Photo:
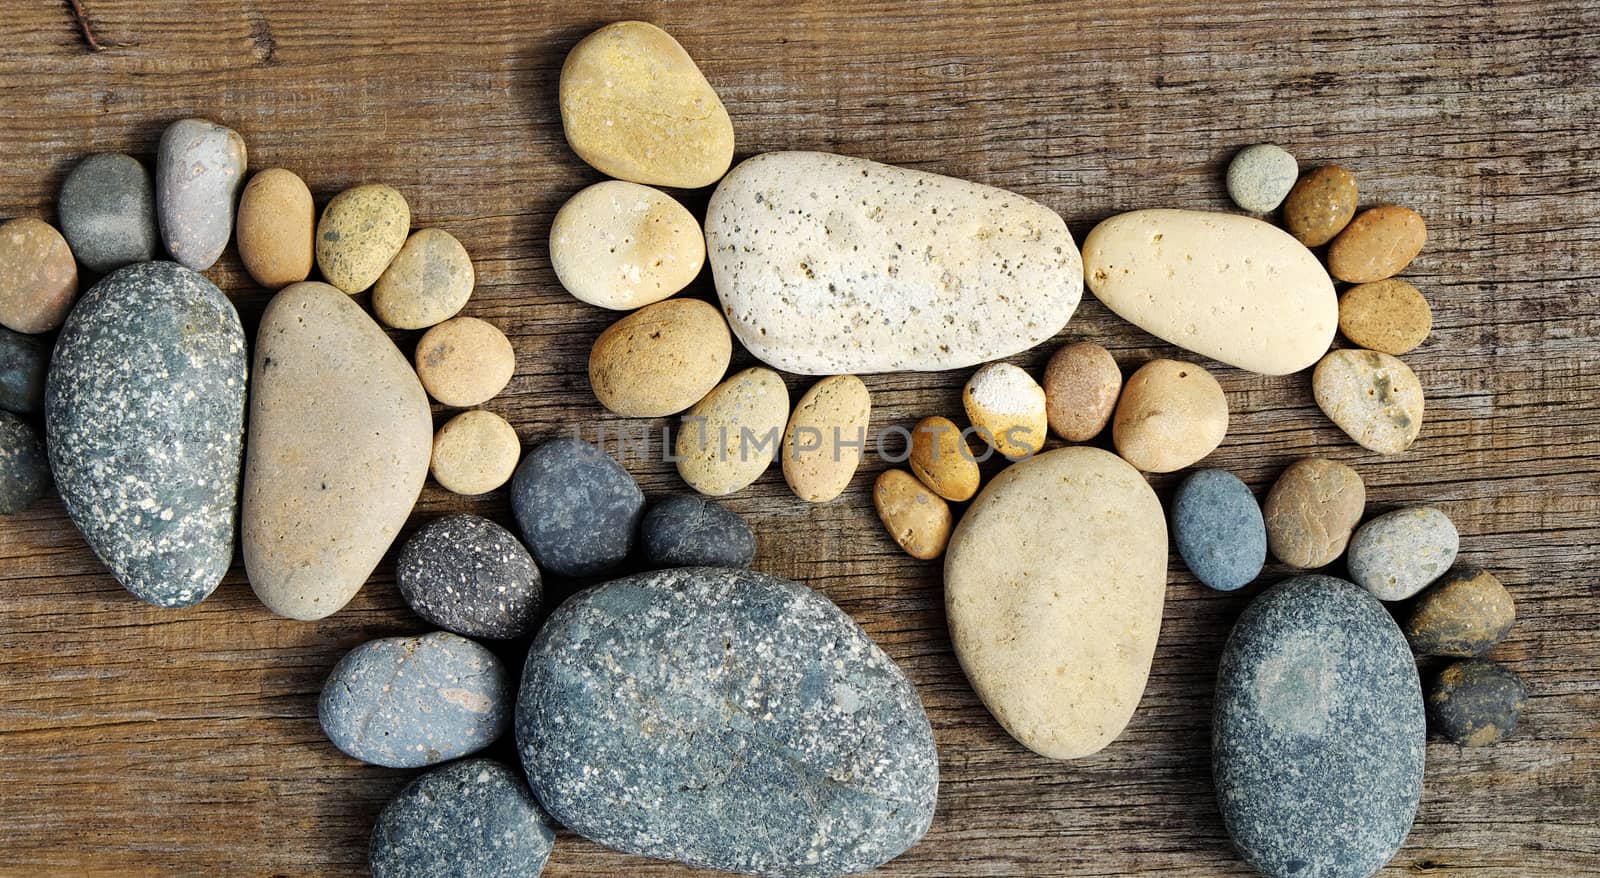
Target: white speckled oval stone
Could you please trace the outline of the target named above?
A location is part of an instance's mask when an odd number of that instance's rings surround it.
[[[1364,448],[1382,454],[1398,454],[1408,449],[1421,432],[1425,405],[1423,388],[1415,373],[1402,361],[1390,355],[1375,351],[1346,349],[1331,352],[1319,362],[1313,374],[1313,394],[1320,409],[1342,430]]]
[[[1347,560],[1352,579],[1383,601],[1399,601],[1413,596],[1445,573],[1453,563],[1459,548],[1459,534],[1450,518],[1435,507],[1420,506],[1396,510],[1377,517],[1361,526],[1350,540]]]
[[[246,144],[238,132],[204,119],[183,119],[168,126],[159,143],[155,179],[156,206],[163,243],[176,261],[198,272],[212,267],[232,238],[235,202],[247,165]]]
[[[938,370],[970,366],[1023,351],[1054,335],[1074,313],[1082,291],[1082,262],[1062,218],[1040,203],[994,187],[850,157],[814,152],[783,152],[761,155],[739,164],[718,186],[707,211],[706,242],[718,293],[735,335],[756,356],[780,370],[811,375]]]
[[[572,197],[560,208],[551,226],[549,248],[551,264],[562,286],[583,302],[614,310],[631,310],[668,298],[688,285],[700,273],[705,257],[704,239],[696,219],[688,209],[658,189],[618,180],[609,180],[589,186]]]

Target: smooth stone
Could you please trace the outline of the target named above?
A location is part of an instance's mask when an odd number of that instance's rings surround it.
[[[51,331],[62,325],[78,294],[78,277],[76,263],[67,242],[55,228],[40,220],[24,217],[0,224],[0,326],[25,334],[36,334]]]
[[[1262,512],[1248,486],[1232,473],[1218,469],[1196,471],[1182,482],[1173,496],[1171,517],[1174,541],[1187,567],[1206,586],[1219,591],[1232,591],[1249,584],[1259,575],[1264,565],[1267,551],[1267,534]]]
[[[1158,358],[1141,366],[1129,379],[1117,405],[1113,425],[1113,440],[1119,455],[1143,472],[1172,472],[1198,462],[1215,450],[1226,436],[1229,420],[1228,404],[1221,386],[1208,371],[1192,363]]]
[[[947,418],[932,416],[917,423],[911,432],[911,440],[907,462],[913,474],[930,489],[944,499],[957,502],[969,500],[977,493],[981,478],[976,456],[972,451],[961,428]]]
[[[1431,310],[1426,299],[1416,287],[1398,277],[1352,287],[1342,295],[1339,305],[1339,322],[1341,331],[1353,342],[1361,347],[1393,355],[1403,354],[1417,347],[1427,338],[1432,326]]]
[[[696,495],[676,495],[657,503],[645,515],[640,526],[642,547],[648,564],[657,567],[717,567],[748,568],[754,559],[757,545],[755,535],[746,521],[731,509]]]
[[[995,187],[850,157],[815,152],[780,152],[757,156],[739,164],[717,188],[707,210],[706,241],[716,287],[736,338],[758,358],[780,370],[809,375],[941,370],[967,367],[1020,353],[1055,335],[1074,313],[1082,294],[1082,262],[1064,221],[1045,205]]]
[[[809,388],[796,404],[785,428],[781,466],[786,482],[797,497],[811,503],[828,503],[842,494],[858,469],[866,441],[871,412],[870,392],[862,380],[853,374],[826,377]]]
[[[540,572],[530,554],[511,532],[490,520],[471,514],[457,514],[435,519],[414,533],[402,547],[396,565],[396,583],[405,601],[418,616],[438,627],[470,638],[507,639],[523,636],[533,630],[544,599]]]
[[[1123,379],[1119,368],[1110,352],[1094,342],[1080,342],[1062,346],[1047,364],[1042,384],[1046,397],[1047,420],[1052,430],[1063,439],[1074,442],[1087,442],[1101,434],[1111,419],[1122,388]]]
[[[1347,562],[1352,579],[1383,601],[1398,601],[1411,597],[1443,575],[1454,562],[1459,546],[1459,535],[1451,520],[1435,507],[1419,506],[1395,510],[1373,519],[1356,530],[1349,543]]]
[[[1212,732],[1213,774],[1221,815],[1235,846],[1247,862],[1267,878],[1368,878],[1389,862],[1409,834],[1423,787],[1426,733],[1420,681],[1407,642],[1381,603],[1353,584],[1327,576],[1299,576],[1272,587],[1247,606],[1226,642],[1218,672]]]
[[[1421,431],[1425,405],[1423,389],[1417,377],[1405,363],[1390,355],[1374,351],[1342,349],[1330,352],[1319,363],[1313,374],[1313,393],[1316,403],[1332,422],[1364,448],[1382,454],[1398,454],[1409,448]]]
[[[257,173],[245,187],[240,199],[237,217],[237,245],[241,261],[255,282],[268,290],[276,290],[293,283],[304,281],[309,277],[314,261],[314,231],[316,217],[312,194],[303,180],[290,170],[274,168]]]
[[[68,513],[98,557],[124,587],[143,601],[166,607],[190,606],[206,598],[218,585],[232,561],[244,431],[248,363],[244,330],[232,303],[205,277],[169,261],[132,264],[106,277],[84,295],[60,332],[50,366],[46,394],[46,435],[52,471]]]
[[[640,184],[697,189],[717,182],[728,170],[734,152],[734,132],[730,116],[718,96],[690,56],[674,38],[656,26],[639,20],[608,24],[584,38],[569,52],[559,76],[558,99],[567,144],[586,162],[608,176]]]
[[[771,370],[755,366],[732,375],[689,409],[677,434],[675,446],[679,476],[694,490],[710,496],[725,496],[748,486],[766,471],[783,441],[781,437],[789,416],[788,392],[781,377]]]
[[[1421,251],[1426,241],[1426,225],[1420,214],[1409,208],[1394,206],[1383,206],[1364,211],[1353,219],[1330,244],[1327,253],[1328,272],[1336,279],[1358,284],[1379,281],[1393,276],[1403,271]]]
[[[1252,213],[1267,213],[1278,208],[1297,181],[1299,171],[1298,164],[1292,154],[1275,144],[1258,144],[1246,148],[1237,153],[1230,163],[1226,173],[1226,186],[1229,196],[1238,207]]]
[[[43,409],[47,371],[51,349],[46,340],[0,327],[0,409],[19,414],[32,414]]]
[[[281,290],[266,307],[257,333],[242,511],[241,541],[246,570],[256,595],[275,613],[302,621],[323,618],[343,607],[360,589],[399,533],[421,492],[429,466],[433,432],[428,400],[409,363],[379,326],[348,296],[326,283],[300,283]]]
[[[0,411],[0,516],[21,513],[51,489],[52,479],[44,443],[34,428],[20,417],[7,411]]]
[[[172,123],[164,132],[158,146],[155,180],[156,205],[162,239],[167,251],[179,263],[198,272],[210,268],[220,256],[233,236],[235,203],[247,166],[247,147],[242,137],[231,129],[203,119],[185,119]]]
[[[1424,592],[1410,610],[1403,628],[1415,651],[1420,655],[1463,657],[1481,656],[1506,638],[1516,619],[1514,602],[1509,592],[1495,575],[1483,569],[1468,568],[1450,571]]]
[[[1318,167],[1302,177],[1291,190],[1283,203],[1281,215],[1287,231],[1307,247],[1319,247],[1329,242],[1348,225],[1355,213],[1358,202],[1358,187],[1355,178],[1344,168],[1334,165]]]
[[[411,217],[409,206],[402,195],[392,187],[380,184],[367,184],[348,189],[338,194],[326,205],[316,228],[315,256],[317,264],[328,283],[352,295],[366,290],[377,282],[408,240]]]
[[[1456,744],[1468,747],[1488,746],[1503,740],[1515,729],[1527,700],[1527,688],[1520,676],[1505,666],[1486,659],[1469,659],[1451,664],[1440,673],[1430,688],[1427,699],[1428,714],[1432,728]]]
[[[1312,365],[1327,351],[1337,326],[1337,300],[1332,282],[1316,257],[1289,234],[1260,220],[1247,216],[1186,210],[1155,209],[1121,214],[1099,223],[1084,241],[1085,275],[1090,289],[1111,311],[1167,342],[1242,369],[1270,375],[1291,374]]]
[[[600,334],[591,348],[588,365],[589,382],[598,400],[611,412],[627,417],[656,417],[680,413],[705,397],[724,378],[732,356],[732,341],[725,321],[715,306],[698,299],[675,299],[645,306],[617,321]]]
[[[953,525],[953,517],[946,501],[928,488],[914,476],[904,470],[890,469],[880,474],[874,485],[873,498],[881,523],[894,541],[911,557],[923,560],[938,558],[946,549]]]
[[[439,324],[455,316],[469,300],[476,283],[475,269],[465,248],[451,233],[438,229],[422,229],[411,235],[381,275],[373,289],[372,303],[375,316],[386,325],[401,329],[422,329]]]
[[[555,827],[537,803],[525,782],[513,769],[490,759],[472,758],[437,768],[411,781],[384,807],[374,826],[369,844],[368,867],[374,878],[435,878],[446,875],[462,878],[533,878],[541,874],[555,844]]]
[[[956,657],[983,703],[1007,731],[1028,749],[1052,759],[1074,759],[1099,752],[1121,733],[1141,699],[1154,657],[1166,589],[1167,530],[1160,502],[1140,472],[1111,453],[1084,445],[1049,451],[1006,468],[983,489],[956,528],[945,557],[945,607]]]
[[[683,205],[657,189],[619,180],[609,180],[586,187],[567,201],[555,215],[549,238],[550,263],[563,287],[582,302],[614,310],[633,310],[667,298],[683,289],[698,276],[705,262],[705,242],[697,220]]]
[[[503,332],[488,322],[472,317],[456,317],[432,327],[419,339],[415,352],[416,372],[428,394],[444,405],[455,407],[471,407],[488,401],[503,390],[513,376],[516,365],[515,350]]]
[[[631,474],[596,446],[575,438],[558,438],[541,444],[526,455],[513,477],[510,501],[523,538],[543,570],[561,576],[592,576],[617,567],[630,553],[644,508],[644,496]]]
[[[1029,456],[1042,449],[1048,437],[1048,429],[1045,392],[1024,369],[1008,363],[989,363],[979,368],[964,386],[962,399],[966,415],[982,440],[1012,461]]]
[[[161,245],[156,216],[154,184],[151,174],[142,163],[130,156],[116,153],[99,153],[84,159],[66,176],[59,194],[57,211],[62,233],[80,266],[96,274],[106,274],[131,263],[150,261],[156,258]]]
[[[317,713],[324,733],[340,751],[365,763],[393,768],[416,768],[455,759],[485,748],[510,726],[514,695],[511,679],[499,659],[482,645],[448,632],[433,632],[422,636],[375,639],[355,648],[340,660],[323,685]]]
[[[1296,461],[1286,468],[1270,490],[1263,505],[1263,513],[1271,555],[1289,566],[1304,569],[1318,568],[1331,563],[1341,556],[1364,512],[1365,492],[1363,480],[1352,467],[1330,460],[1308,457]]]
[[[682,568],[627,577],[581,592],[553,612],[528,653],[517,711],[517,744],[532,789],[558,823],[615,850],[744,874],[826,878],[870,870],[901,854],[923,837],[934,815],[939,764],[931,729],[916,690],[890,658],[840,609],[807,586],[745,570]]]
[[[511,479],[521,454],[520,440],[514,428],[501,416],[488,411],[472,410],[457,415],[440,428],[433,440],[430,471],[440,486],[454,493],[471,496],[484,494],[503,486]]]

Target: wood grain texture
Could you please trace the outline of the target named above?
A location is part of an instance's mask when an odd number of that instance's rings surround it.
[[[1307,373],[1274,379],[1215,366],[1234,411],[1230,435],[1209,463],[1235,470],[1260,493],[1290,459],[1313,452],[1354,464],[1367,482],[1372,511],[1419,501],[1442,505],[1461,528],[1464,560],[1489,566],[1513,589],[1521,618],[1495,655],[1527,678],[1534,697],[1511,740],[1479,751],[1433,741],[1417,827],[1385,875],[1556,876],[1600,873],[1600,410],[1600,254],[1599,7],[1588,0],[1366,5],[1135,0],[1128,4],[801,2],[690,3],[334,2],[82,0],[103,52],[89,52],[66,2],[7,0],[0,28],[0,216],[54,216],[53,199],[66,170],[92,150],[152,154],[161,128],[177,117],[207,115],[245,134],[253,169],[283,165],[303,175],[320,200],[362,180],[392,183],[409,197],[417,225],[449,229],[474,255],[480,284],[465,312],[503,326],[518,347],[518,373],[493,403],[529,443],[570,430],[618,429],[587,389],[586,350],[611,317],[564,294],[548,264],[545,239],[555,208],[598,176],[565,148],[553,97],[562,56],[579,37],[605,21],[643,17],[673,31],[702,66],[733,114],[741,156],[787,147],[832,150],[973,179],[1023,192],[1061,211],[1079,240],[1102,217],[1139,207],[1228,208],[1221,173],[1235,148],[1268,139],[1287,146],[1306,166],[1337,161],[1357,174],[1365,203],[1414,206],[1430,223],[1429,245],[1407,274],[1435,306],[1434,335],[1407,359],[1430,395],[1423,437],[1407,455],[1381,459],[1354,446],[1314,408]],[[314,719],[317,690],[340,654],[371,637],[423,630],[392,587],[392,555],[349,608],[317,624],[280,620],[259,606],[237,565],[210,601],[176,612],[139,605],[102,570],[54,499],[0,523],[0,875],[350,875],[364,872],[367,831],[381,805],[412,773],[356,765],[326,743]],[[1033,756],[1006,736],[977,702],[950,653],[936,565],[903,557],[877,525],[867,490],[884,462],[871,456],[844,499],[818,508],[791,498],[776,469],[728,502],[751,519],[762,542],[757,568],[806,582],[841,604],[904,666],[928,704],[944,772],[938,814],[926,840],[880,873],[897,876],[1248,875],[1228,846],[1211,790],[1207,736],[1216,664],[1228,627],[1256,591],[1221,596],[1197,586],[1174,556],[1160,649],[1140,711],[1119,741],[1095,757],[1063,764]],[[963,373],[871,376],[875,429],[958,412]],[[1128,370],[1150,356],[1177,354],[1087,299],[1058,341],[1094,338]],[[563,832],[548,876],[679,875],[687,870],[614,853]],[[410,525],[459,509],[509,521],[505,493],[462,499],[429,484]],[[265,301],[230,254],[208,274],[234,298],[252,331]],[[660,452],[659,431],[648,451],[622,455],[652,497],[683,489]],[[1037,374],[1055,343],[1012,359]]]

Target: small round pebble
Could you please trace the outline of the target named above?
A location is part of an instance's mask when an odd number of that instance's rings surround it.
[[[1101,433],[1112,417],[1122,386],[1122,375],[1112,355],[1103,347],[1092,342],[1079,342],[1063,346],[1052,356],[1045,370],[1043,386],[1046,397],[1047,417],[1050,428],[1066,441],[1085,442],[1093,439]]]
[[[694,495],[677,495],[657,503],[645,515],[641,524],[641,542],[648,563],[655,567],[711,567],[744,568],[752,563],[756,550],[756,539],[749,525],[740,515],[716,502]]]
[[[1000,453],[1013,460],[1031,456],[1042,449],[1048,437],[1048,427],[1045,391],[1025,370],[1008,362],[988,363],[978,369],[964,387],[963,402],[969,422],[980,430],[979,435]]]
[[[433,520],[410,537],[400,552],[396,566],[396,581],[402,595],[415,613],[434,625],[463,636],[496,639],[518,638],[532,631],[542,605],[543,591],[540,573],[530,554],[510,531],[485,518],[468,514],[456,514]]]
[[[705,259],[705,242],[698,222],[687,209],[663,192],[650,187],[618,180],[608,180],[585,188],[565,203],[555,217],[550,231],[549,250],[552,266],[563,286],[579,300],[604,308],[627,311],[666,299],[684,288],[699,274]]]
[[[48,460],[43,442],[36,430],[19,417],[9,412],[0,411],[0,516],[21,513],[49,490],[52,483]]]
[[[633,476],[599,448],[580,439],[568,437],[548,441],[529,452],[518,467],[511,486],[511,504],[523,538],[543,571],[560,576],[591,576],[609,571],[624,561],[632,549],[644,506],[644,496]]]
[[[67,242],[56,229],[41,220],[24,217],[0,224],[0,325],[20,333],[35,334],[54,330],[63,323],[78,293],[78,279],[76,263]]]
[[[244,188],[238,208],[236,241],[241,261],[255,282],[268,290],[275,290],[307,279],[313,266],[314,256],[313,240],[316,217],[312,194],[302,179],[291,171],[279,167],[257,173]]]
[[[1364,483],[1355,469],[1341,463],[1319,458],[1303,458],[1286,468],[1269,492],[1262,508],[1269,548],[1273,556],[1291,567],[1313,569],[1332,563],[1343,554],[1353,532],[1362,517],[1365,505]]]
[[[1425,340],[1431,330],[1431,311],[1427,300],[1415,286],[1397,277],[1351,287],[1341,297],[1339,303],[1339,327],[1346,337],[1361,347],[1393,355],[1403,354],[1415,348]]]
[[[625,316],[602,332],[591,347],[588,365],[589,382],[597,398],[610,412],[629,417],[656,417],[679,413],[703,399],[723,379],[732,356],[732,339],[725,320],[717,307],[698,299],[675,299],[648,305]]]
[[[495,396],[509,383],[516,366],[515,351],[506,336],[492,324],[473,317],[456,317],[433,327],[419,340],[415,354],[416,369],[423,386],[434,399],[447,406],[468,407],[482,404]]]
[[[977,459],[958,425],[945,417],[931,416],[922,420],[912,429],[908,461],[911,471],[929,488],[947,500],[961,502],[971,499],[978,491],[981,475]]]
[[[465,247],[452,235],[440,229],[423,229],[411,235],[375,284],[372,301],[374,313],[384,324],[401,329],[422,329],[436,325],[456,315],[465,305],[473,292],[476,280],[474,268]]]
[[[373,878],[534,878],[541,874],[555,843],[555,826],[535,800],[527,784],[514,770],[494,760],[473,758],[437,768],[413,780],[383,808],[371,833],[368,861]]]
[[[317,225],[315,250],[317,264],[328,283],[352,295],[366,290],[376,282],[405,244],[410,230],[410,209],[403,196],[394,188],[379,184],[368,184],[344,190],[327,204]]]
[[[1509,634],[1515,622],[1515,607],[1511,595],[1495,575],[1483,569],[1469,568],[1450,571],[1420,596],[1412,608],[1403,628],[1415,651],[1420,655],[1472,657],[1484,654]]]
[[[77,165],[64,180],[58,199],[58,215],[62,233],[81,267],[97,274],[106,274],[126,265],[155,259],[161,243],[156,218],[153,178],[145,166],[131,156],[113,153],[102,153],[89,156]]]
[[[1347,560],[1351,578],[1383,601],[1398,601],[1411,597],[1445,573],[1454,562],[1459,546],[1459,535],[1454,525],[1442,511],[1433,507],[1419,506],[1396,510],[1377,517],[1361,526],[1351,538]]]
[[[0,327],[0,410],[21,414],[31,414],[40,411],[43,406],[47,369],[51,349],[45,340]]]
[[[1390,355],[1375,351],[1346,349],[1331,351],[1319,362],[1312,375],[1314,400],[1331,421],[1364,448],[1382,454],[1398,454],[1409,448],[1419,435],[1422,426],[1425,402],[1421,382],[1406,364]]]
[[[1295,184],[1298,173],[1298,164],[1292,154],[1275,144],[1259,144],[1242,149],[1231,161],[1226,174],[1227,191],[1234,202],[1243,210],[1254,213],[1268,213],[1279,206]]]
[[[855,375],[836,375],[819,380],[797,402],[785,428],[781,466],[785,480],[796,497],[811,503],[827,503],[839,497],[848,486],[858,467],[866,443],[871,411],[870,393],[864,382]]]
[[[1520,676],[1508,668],[1491,660],[1474,658],[1453,663],[1440,672],[1427,694],[1428,715],[1432,729],[1457,744],[1469,747],[1489,746],[1502,740],[1513,732],[1527,703],[1527,688]]]
[[[1181,557],[1196,578],[1209,587],[1219,591],[1232,591],[1247,585],[1258,576],[1264,564],[1267,551],[1267,534],[1261,510],[1249,488],[1236,476],[1224,470],[1206,469],[1191,474],[1177,489],[1172,502],[1172,531]]]
[[[951,534],[953,523],[951,512],[946,501],[931,491],[914,476],[904,470],[890,469],[883,472],[876,481],[873,492],[874,502],[881,522],[895,542],[908,554],[920,560],[931,560],[943,554]]]
[[[445,489],[457,494],[472,496],[487,493],[504,485],[512,476],[521,453],[520,440],[514,428],[501,416],[488,411],[472,410],[457,415],[440,428],[433,441],[430,469],[435,480]]]
[[[1409,208],[1394,206],[1383,206],[1364,211],[1348,224],[1331,243],[1327,252],[1328,272],[1336,279],[1358,284],[1379,281],[1393,276],[1404,270],[1421,251],[1426,241],[1426,225],[1420,214]]]
[[[1226,435],[1229,419],[1228,404],[1221,386],[1208,371],[1192,363],[1158,358],[1143,365],[1129,379],[1116,408],[1113,424],[1113,438],[1118,454],[1142,472],[1172,472],[1198,462],[1217,448]]]
[[[1350,223],[1358,203],[1358,188],[1355,178],[1344,168],[1334,165],[1317,168],[1303,176],[1290,191],[1282,206],[1282,218],[1287,231],[1308,247],[1317,247],[1329,242]]]

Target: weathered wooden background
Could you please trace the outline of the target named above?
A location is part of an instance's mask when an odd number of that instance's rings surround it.
[[[1464,560],[1493,568],[1515,593],[1521,619],[1496,655],[1527,678],[1534,698],[1516,735],[1491,750],[1430,744],[1426,789],[1414,833],[1385,875],[1558,876],[1600,873],[1600,410],[1600,247],[1600,7],[1591,1],[1355,5],[1138,0],[1112,4],[885,2],[597,3],[82,0],[103,52],[89,52],[64,1],[4,0],[0,38],[0,216],[54,216],[53,196],[70,165],[94,150],[152,154],[161,128],[176,117],[207,115],[245,134],[253,167],[288,166],[323,199],[358,181],[387,181],[408,195],[418,225],[451,230],[475,257],[480,284],[466,312],[501,325],[517,345],[520,366],[508,391],[486,407],[508,416],[528,444],[575,427],[623,426],[595,403],[584,378],[587,348],[611,316],[565,295],[550,269],[544,240],[556,207],[598,176],[565,148],[554,100],[559,63],[576,39],[606,21],[643,17],[675,33],[723,95],[744,155],[786,147],[833,150],[985,181],[1038,198],[1063,213],[1077,238],[1111,213],[1145,206],[1227,209],[1220,173],[1235,148],[1265,139],[1287,145],[1306,165],[1341,162],[1360,178],[1364,203],[1405,203],[1427,216],[1431,241],[1407,274],[1435,306],[1434,336],[1407,358],[1428,388],[1427,426],[1409,454],[1381,459],[1353,445],[1313,407],[1307,374],[1273,379],[1215,366],[1233,409],[1232,433],[1209,462],[1235,470],[1260,492],[1292,458],[1313,452],[1354,464],[1366,479],[1373,510],[1421,500],[1443,506],[1461,527]],[[326,743],[315,720],[315,695],[338,656],[364,639],[423,629],[397,596],[388,561],[349,608],[317,624],[276,619],[256,602],[238,566],[211,600],[186,611],[155,610],[132,599],[97,564],[55,499],[0,523],[0,875],[348,875],[364,872],[367,830],[384,801],[413,774],[355,764]],[[937,566],[900,555],[878,525],[869,501],[872,459],[841,502],[814,508],[791,497],[776,469],[729,501],[759,530],[759,569],[807,582],[845,607],[904,667],[923,692],[943,759],[940,808],[928,838],[881,874],[1019,876],[1242,875],[1216,812],[1209,776],[1208,729],[1216,660],[1229,625],[1259,586],[1227,597],[1199,588],[1173,556],[1166,618],[1151,682],[1131,727],[1102,754],[1067,764],[1037,758],[1006,737],[974,698],[948,648]],[[871,376],[875,429],[958,411],[963,373]],[[1058,340],[1097,339],[1129,370],[1147,357],[1175,353],[1088,298]],[[683,868],[615,854],[563,832],[547,875],[680,875]],[[510,521],[504,493],[464,500],[429,484],[411,524],[463,509]],[[253,326],[265,301],[230,254],[211,273]],[[670,466],[633,452],[624,461],[653,497],[683,489]],[[1014,358],[1037,374],[1053,344]]]

